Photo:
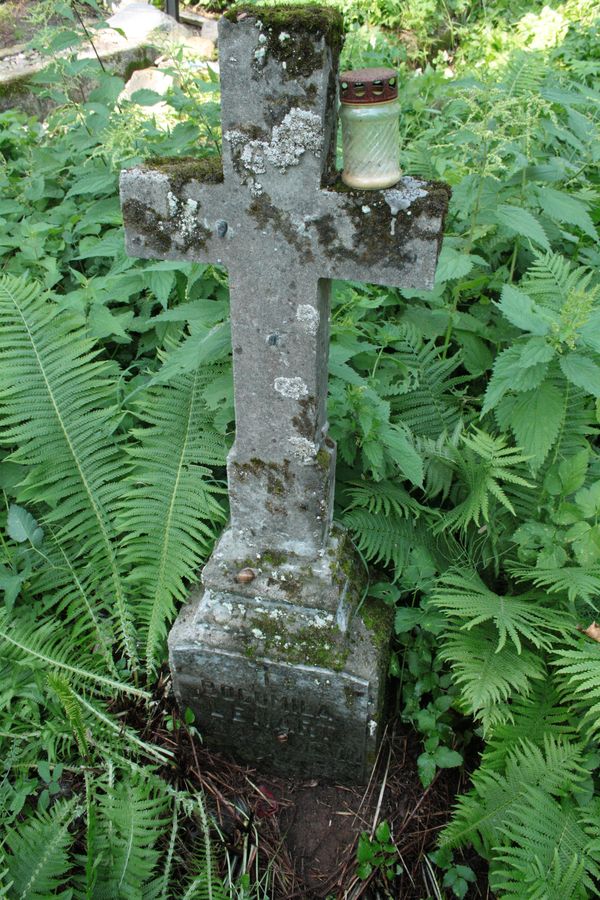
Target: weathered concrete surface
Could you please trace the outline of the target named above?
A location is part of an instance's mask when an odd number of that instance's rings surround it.
[[[172,673],[179,702],[194,709],[206,744],[215,749],[235,754],[236,758],[283,775],[293,773],[300,777],[362,782],[375,760],[384,706],[390,622],[382,623],[383,642],[378,644],[361,618],[355,616],[346,632],[339,630],[334,613],[299,607],[284,609],[257,598],[247,601],[237,595],[207,591],[195,594],[178,619],[170,635]]]
[[[347,191],[334,172],[336,129],[336,81],[342,22],[334,10],[312,7],[287,11],[249,8],[234,21],[220,20],[223,158],[159,161],[122,173],[121,190],[128,253],[135,256],[220,263],[229,268],[237,436],[228,460],[231,521],[203,573],[205,593],[195,596],[174,627],[169,642],[175,689],[181,705],[192,707],[208,742],[245,758],[265,761],[278,771],[348,780],[365,778],[376,746],[383,707],[389,626],[369,631],[356,613],[363,592],[360,571],[346,534],[331,532],[336,443],[329,438],[326,407],[330,279],[341,278],[414,288],[432,287],[449,192],[446,186],[406,178],[387,191]]]

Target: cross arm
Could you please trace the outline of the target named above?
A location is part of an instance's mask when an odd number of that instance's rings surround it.
[[[200,158],[171,158],[151,160],[146,164],[122,171],[120,181],[121,206],[124,220],[127,255],[149,259],[181,260],[199,262],[225,263],[228,243],[232,233],[228,227],[221,161],[220,157]]]
[[[368,282],[409,289],[429,289],[433,287],[437,260],[441,246],[444,223],[451,192],[446,183],[421,181],[412,177],[405,177],[391,188],[382,190],[357,190],[346,188],[339,179],[332,188],[320,191],[320,213],[315,222],[320,270],[328,277],[334,279]]]

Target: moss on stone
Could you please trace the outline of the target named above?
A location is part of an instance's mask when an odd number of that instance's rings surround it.
[[[126,84],[127,82],[135,71],[147,68],[154,66],[154,62],[155,61],[144,55],[140,58],[131,60],[127,65],[122,76]]]
[[[148,159],[145,163],[145,168],[156,170],[168,176],[173,192],[178,194],[186,184],[193,180],[206,184],[215,184],[223,182],[223,173],[222,160],[220,156],[215,155],[200,158],[192,157],[164,157]]]
[[[390,643],[392,632],[393,610],[389,607],[374,598],[366,598],[359,611],[359,614],[364,624],[371,634],[375,645],[379,648],[386,648]]]
[[[129,199],[122,203],[122,210],[125,227],[133,230],[143,235],[147,245],[159,254],[166,254],[171,250],[172,244],[171,237],[160,228],[160,221],[153,211],[142,203],[136,200]]]
[[[344,33],[344,24],[342,14],[334,8],[311,4],[278,4],[271,6],[255,6],[242,3],[225,12],[225,17],[232,22],[236,23],[250,17],[259,21],[267,38],[265,48],[268,54],[285,65],[285,78],[309,77],[322,66],[322,50],[315,48],[315,42],[322,38],[330,48],[336,60],[342,46]]]
[[[300,664],[338,671],[343,670],[351,649],[345,644],[344,637],[335,623],[326,626],[308,625],[298,629],[289,629],[284,618],[270,615],[266,612],[252,614],[250,621],[250,629],[247,636],[246,648],[257,656],[259,652],[255,642],[262,641],[263,645],[260,652],[269,657],[292,664]],[[262,636],[258,638],[252,634],[252,630],[258,630]]]
[[[279,497],[285,494],[287,486],[293,478],[293,474],[290,470],[290,462],[286,459],[282,463],[266,462],[257,458],[252,458],[248,463],[234,463],[234,465],[241,476],[250,474],[259,477],[263,477],[266,481],[267,492],[275,497]]]
[[[355,244],[351,249],[339,242],[334,215],[324,214],[315,223],[319,242],[331,257],[341,259],[350,259],[365,266],[371,266],[376,263],[384,265],[392,258],[398,259],[398,246],[404,240],[421,237],[428,242],[433,239],[430,231],[421,232],[415,221],[421,214],[432,218],[441,217],[442,223],[438,238],[440,242],[443,232],[443,224],[451,194],[451,188],[443,182],[427,182],[423,184],[426,195],[414,199],[406,210],[399,210],[395,215],[386,199],[384,191],[359,190],[347,187],[338,176],[334,184],[327,189],[348,197],[344,205],[355,226]],[[400,261],[414,263],[414,253],[407,250],[406,254],[400,253]],[[368,212],[363,211],[368,206]]]
[[[319,467],[324,471],[328,471],[330,464],[331,460],[331,456],[325,447],[321,447],[318,452],[316,456],[316,462]]]
[[[7,98],[16,97],[26,92],[30,87],[28,76],[24,76],[17,79],[0,83],[0,98]]]
[[[316,401],[314,396],[309,396],[305,398],[301,398],[298,402],[300,412],[292,418],[292,423],[300,436],[312,441],[314,438]]]
[[[282,565],[288,561],[288,554],[280,551],[269,549],[265,549],[261,554],[260,560],[262,564],[268,565],[272,567],[276,567]]]

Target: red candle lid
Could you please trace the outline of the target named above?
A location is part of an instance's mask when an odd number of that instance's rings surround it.
[[[340,89],[340,99],[342,103],[351,104],[358,104],[365,103],[370,104],[392,100],[397,98],[398,94],[397,73],[394,69],[381,67],[342,72],[339,77]]]

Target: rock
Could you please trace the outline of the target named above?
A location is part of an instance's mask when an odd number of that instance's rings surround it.
[[[184,23],[201,29],[201,33],[202,37],[212,41],[216,45],[218,41],[218,20],[197,14],[183,8],[181,18]]]
[[[150,67],[149,68],[139,69],[134,71],[119,98],[124,99],[131,100],[133,94],[140,90],[149,90],[153,91],[161,96],[165,96],[168,91],[174,84],[174,77],[156,68]]]

